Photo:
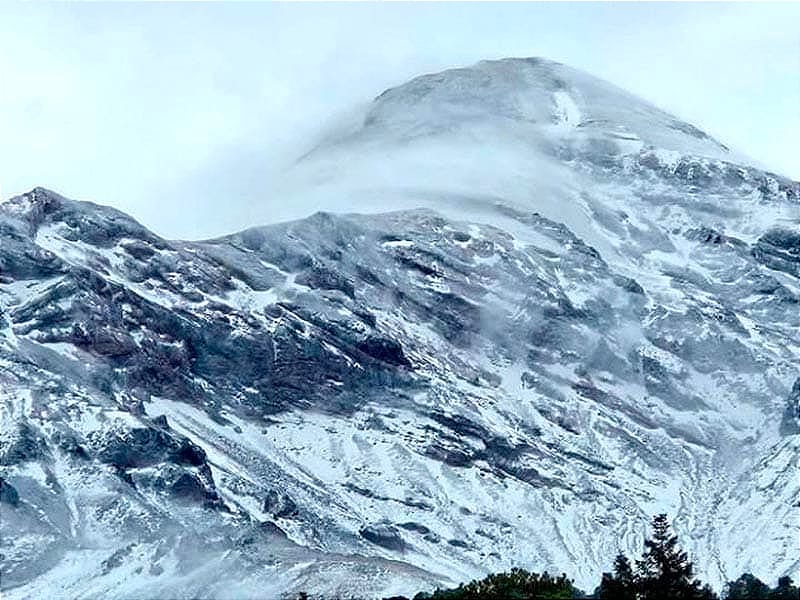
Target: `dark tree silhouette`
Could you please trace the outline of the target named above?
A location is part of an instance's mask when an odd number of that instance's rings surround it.
[[[791,577],[786,576],[779,578],[777,587],[772,591],[769,597],[770,600],[800,600],[800,589],[794,585]]]
[[[723,600],[800,600],[800,589],[794,585],[791,578],[786,576],[780,578],[776,587],[772,588],[750,573],[745,573],[736,580],[727,583],[722,594]]]
[[[603,573],[600,585],[595,591],[594,596],[600,600],[637,600],[637,580],[629,560],[624,554],[620,553],[615,559],[613,573]]]
[[[672,531],[666,514],[658,514],[652,520],[652,537],[645,541],[645,550],[640,560],[636,561],[639,597],[643,600],[697,600],[713,597],[713,592],[694,577],[694,566],[689,560],[686,552],[680,549],[677,537]]]
[[[763,582],[751,574],[745,573],[736,580],[726,584],[723,595],[726,600],[769,600],[771,592],[770,588]]]
[[[510,572],[490,575],[482,580],[477,580],[450,590],[438,590],[432,594],[416,594],[415,600],[549,600],[581,598],[585,597],[581,591],[574,587],[565,574],[558,577],[551,576],[547,572],[540,574],[527,571],[523,569],[513,568]]]
[[[423,592],[416,595],[414,600],[534,600],[592,598],[599,600],[720,600],[712,589],[694,577],[694,567],[687,554],[679,546],[666,515],[660,514],[652,519],[652,536],[645,541],[645,550],[633,568],[627,557],[621,553],[615,558],[613,573],[604,573],[600,584],[591,596],[587,596],[574,586],[565,574],[555,578],[547,573],[540,574],[516,568],[506,573],[494,574],[448,590],[438,590],[432,593]],[[723,594],[723,600],[800,600],[800,592],[790,577],[781,577],[776,588],[770,588],[751,574],[744,574],[737,579],[727,584]]]

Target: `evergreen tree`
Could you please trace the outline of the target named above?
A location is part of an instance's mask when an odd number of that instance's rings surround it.
[[[726,584],[723,596],[726,600],[770,600],[771,589],[763,582],[751,574],[745,573],[736,580]]]
[[[695,597],[699,600],[719,600],[719,598],[709,584],[703,584],[698,593]]]
[[[621,553],[615,558],[613,574],[609,573],[603,573],[600,585],[596,590],[594,596],[600,600],[637,600],[637,581],[631,565],[628,559],[624,554]]]
[[[669,521],[665,513],[654,517],[652,521],[653,537],[645,541],[645,550],[641,560],[636,561],[640,596],[641,600],[700,600],[708,597],[709,592],[713,595],[709,587],[703,588],[701,583],[694,578],[694,568],[686,553],[679,548],[677,536],[672,533]]]
[[[645,549],[640,560],[635,561],[635,569],[624,554],[618,554],[614,561],[613,573],[604,573],[600,584],[590,597],[599,600],[720,600],[712,588],[694,577],[694,567],[687,554],[679,546],[666,515],[660,514],[652,519],[652,536],[645,541]],[[556,578],[545,572],[540,574],[513,567],[509,572],[490,575],[481,580],[475,580],[452,589],[418,593],[413,600],[547,600],[587,598],[564,573]],[[780,577],[776,588],[772,589],[751,574],[747,573],[725,585],[723,600],[800,600],[800,591],[789,576]]]
[[[772,590],[769,599],[772,600],[800,600],[800,588],[794,585],[791,577],[785,576],[779,579],[777,587]]]
[[[434,600],[551,600],[580,598],[584,596],[572,583],[564,573],[558,577],[551,576],[547,572],[540,574],[527,571],[523,569],[514,568],[509,572],[490,575],[481,580],[476,580],[451,590],[438,590],[431,595],[425,594],[419,594],[415,596],[415,600],[429,599]]]

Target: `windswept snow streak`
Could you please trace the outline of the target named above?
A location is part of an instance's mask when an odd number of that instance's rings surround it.
[[[562,90],[557,90],[553,95],[555,106],[555,115],[558,123],[563,124],[565,129],[571,129],[580,126],[582,116],[579,108],[575,101],[569,93]]]

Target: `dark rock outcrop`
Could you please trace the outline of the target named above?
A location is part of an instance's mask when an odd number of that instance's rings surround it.
[[[362,537],[372,543],[394,551],[403,551],[405,548],[405,542],[397,529],[391,525],[383,524],[375,524],[363,527],[359,532]]]
[[[786,407],[783,418],[781,422],[780,429],[782,435],[789,435],[800,434],[800,376],[795,381],[789,394],[786,401]]]
[[[145,427],[131,429],[123,433],[108,436],[94,435],[91,439],[97,449],[96,455],[99,460],[119,469],[142,468],[165,462],[191,466],[205,465],[206,456],[204,451],[187,439],[160,429]]]
[[[292,498],[287,495],[279,493],[275,490],[270,490],[263,502],[263,511],[271,515],[275,518],[293,518],[298,516],[298,509],[297,505]]]
[[[15,487],[1,477],[0,478],[0,503],[5,503],[13,507],[17,507],[19,504],[19,495]]]
[[[11,466],[26,462],[37,460],[44,457],[47,451],[47,446],[43,437],[39,431],[26,421],[18,421],[15,429],[10,434],[10,440],[6,443],[0,446],[0,465],[5,466]]]
[[[752,249],[752,255],[758,261],[771,269],[787,273],[796,277],[800,277],[800,231],[792,231],[785,229],[772,229],[760,237]]]

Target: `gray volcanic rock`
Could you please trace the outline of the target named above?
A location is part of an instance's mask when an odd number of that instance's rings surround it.
[[[398,530],[390,525],[382,524],[377,524],[373,525],[369,525],[361,529],[360,535],[372,543],[394,551],[401,551],[405,548],[405,544]]]
[[[768,581],[786,573],[796,576],[800,359],[800,185],[750,166],[709,135],[603,82],[548,60],[508,60],[425,76],[376,97],[360,128],[320,145],[299,162],[294,176],[320,183],[317,192],[376,214],[321,214],[199,242],[164,240],[120,212],[38,189],[0,204],[0,530],[3,597],[103,595],[125,597],[176,595],[263,597],[306,591],[338,597],[405,594],[515,566],[571,573],[588,588],[618,551],[636,552],[653,513],[668,512],[706,579],[718,584],[747,570]]]
[[[800,232],[778,229],[773,229],[764,234],[753,248],[753,255],[758,261],[775,270],[783,271],[796,277],[800,275]]]
[[[6,503],[12,507],[17,507],[19,503],[19,496],[17,490],[10,484],[1,478],[0,479],[0,502]]]
[[[786,408],[783,421],[781,425],[781,432],[786,435],[793,435],[800,434],[800,376],[795,381],[786,403]]]

